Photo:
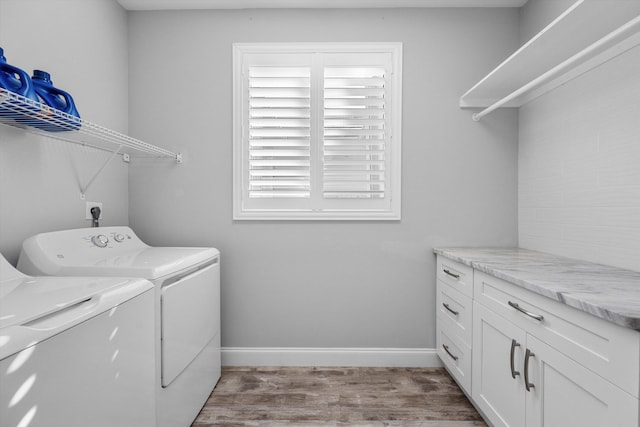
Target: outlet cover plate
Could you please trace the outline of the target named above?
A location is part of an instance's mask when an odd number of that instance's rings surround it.
[[[91,208],[96,207],[96,206],[100,208],[101,212],[100,213],[99,219],[103,219],[103,211],[102,202],[86,202],[85,215],[85,219],[91,220],[94,218],[91,214]]]

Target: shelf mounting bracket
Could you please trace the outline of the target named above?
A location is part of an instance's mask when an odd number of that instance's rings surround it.
[[[120,145],[117,150],[113,151],[110,157],[106,161],[93,176],[84,187],[81,187],[81,194],[80,196],[81,200],[85,200],[86,192],[96,179],[114,158],[119,154],[121,149],[122,149],[123,145]]]

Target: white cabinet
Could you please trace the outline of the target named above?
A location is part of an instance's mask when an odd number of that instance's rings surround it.
[[[635,397],[640,397],[640,334],[636,331],[622,327],[497,278],[482,272],[474,271],[474,310],[480,305],[499,315],[505,322],[509,322],[542,340],[553,348],[586,367]]]
[[[475,271],[474,276],[472,398],[492,424],[499,426],[560,426],[565,427],[638,426],[638,375],[637,332],[614,325],[556,302],[484,273]],[[636,363],[625,359],[626,355],[635,355]]]
[[[474,352],[472,366],[472,397],[477,406],[495,426],[523,426],[525,407],[524,385],[522,371],[522,365],[526,334],[521,329],[506,321],[482,305],[474,302]]]
[[[474,336],[472,374],[473,387],[472,399],[494,426],[559,427],[600,427],[604,426],[627,427],[638,427],[638,403],[637,399],[524,330],[476,302],[474,308],[474,326],[478,326]]]
[[[526,421],[525,426],[564,427],[574,426],[589,427],[613,426],[618,427],[637,427],[639,422],[638,415],[638,400],[585,367],[531,335],[527,335],[526,345],[529,357],[525,351],[524,371],[530,382],[529,392],[525,392],[526,406]]]
[[[437,331],[436,338],[437,353],[447,369],[466,393],[471,395],[471,369],[472,317],[473,269],[460,263],[438,257],[437,294],[436,298],[437,308],[436,326]]]
[[[447,369],[491,425],[518,427],[639,427],[640,420],[640,332],[614,324],[468,266],[439,255],[437,265],[437,352]]]

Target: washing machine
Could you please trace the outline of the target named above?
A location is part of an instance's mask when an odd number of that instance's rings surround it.
[[[156,396],[158,425],[162,427],[187,427],[195,419],[221,376],[220,346],[220,252],[214,248],[152,247],[146,244],[127,226],[114,226],[66,230],[35,235],[24,241],[17,268],[25,273],[61,276],[111,276],[138,277],[150,280],[155,288],[156,328],[155,336],[156,354]]]
[[[19,272],[0,255],[0,426],[23,427],[68,427],[101,426],[153,427],[156,423],[154,362],[155,348],[153,339],[154,323],[154,299],[153,284],[142,279],[71,277],[29,277]]]

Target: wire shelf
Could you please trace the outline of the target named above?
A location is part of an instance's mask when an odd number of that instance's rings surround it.
[[[131,154],[142,153],[164,157],[171,157],[181,164],[182,158],[181,153],[176,153],[131,137],[83,119],[68,114],[15,93],[0,88],[0,124],[6,125],[23,129],[29,132],[72,143],[89,146],[121,154]]]

